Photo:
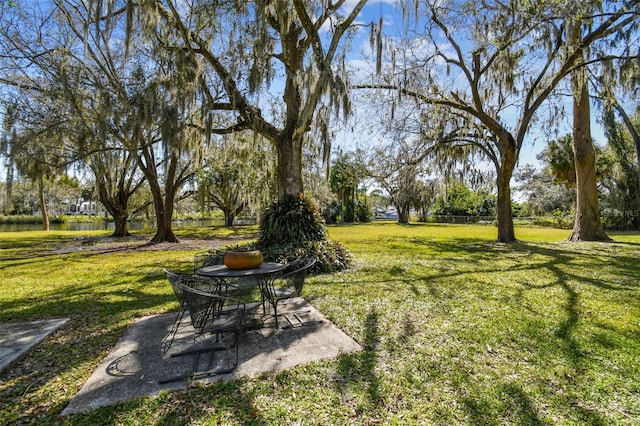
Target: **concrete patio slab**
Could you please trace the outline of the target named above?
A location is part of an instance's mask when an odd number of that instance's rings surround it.
[[[64,318],[23,323],[7,324],[0,324],[0,372],[4,371],[26,354],[31,349],[64,324],[69,318]]]
[[[67,415],[148,395],[156,395],[164,390],[168,391],[186,389],[190,381],[182,380],[160,384],[164,380],[184,376],[192,372],[206,371],[213,366],[227,364],[233,360],[228,357],[234,353],[227,351],[177,357],[171,355],[209,342],[195,342],[188,319],[184,320],[169,351],[163,353],[162,342],[175,320],[175,314],[164,314],[140,318],[117,344],[115,348],[102,362],[62,413]],[[276,329],[272,323],[255,330],[249,330],[242,334],[239,340],[239,360],[237,368],[231,373],[198,379],[198,383],[209,383],[220,380],[226,380],[286,369],[305,363],[327,359],[343,354],[356,352],[362,350],[361,346],[325,318],[312,306],[303,299],[297,298],[290,301],[283,307],[282,312],[306,312],[298,317],[305,322],[316,321],[315,325],[299,325],[291,314],[293,327],[281,328],[287,323],[281,320],[280,329]]]

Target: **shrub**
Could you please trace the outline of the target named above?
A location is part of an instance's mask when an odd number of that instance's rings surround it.
[[[42,217],[38,215],[14,215],[6,216],[2,215],[0,218],[0,223],[7,224],[42,224]]]
[[[316,259],[316,263],[310,271],[318,273],[333,272],[345,269],[350,265],[351,259],[349,252],[342,244],[328,240],[326,229],[319,209],[314,202],[300,194],[298,195],[288,195],[277,201],[266,209],[259,227],[259,238],[253,247],[261,250],[267,261],[288,262],[299,257],[312,257]]]
[[[344,245],[338,242],[328,240],[307,242],[301,246],[297,246],[288,244],[276,245],[265,247],[259,247],[265,256],[265,260],[279,262],[287,263],[299,257],[311,257],[317,260],[309,272],[316,273],[330,273],[340,271],[348,268],[351,263],[351,255]]]
[[[259,245],[265,247],[276,245],[292,245],[298,247],[309,241],[322,241],[327,239],[327,235],[320,211],[313,201],[307,198],[302,194],[296,195],[286,195],[281,199],[275,202],[265,210],[259,228]]]
[[[369,206],[362,201],[358,200],[355,206],[355,218],[357,222],[362,223],[371,222],[373,219],[373,213]]]

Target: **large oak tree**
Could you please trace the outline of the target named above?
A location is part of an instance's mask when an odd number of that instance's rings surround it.
[[[139,2],[127,2],[126,7],[139,12],[138,17],[146,28],[156,28],[159,21],[167,28],[172,28],[181,38],[181,42],[172,47],[200,57],[206,64],[203,75],[219,80],[223,89],[224,100],[212,95],[208,110],[228,113],[226,126],[211,126],[210,131],[221,133],[250,129],[273,142],[277,156],[278,196],[305,192],[302,178],[303,144],[311,126],[327,127],[332,113],[349,113],[349,107],[343,45],[351,27],[367,0],[360,0],[355,3],[339,0],[334,2],[297,0],[213,1],[203,6],[187,5],[171,0]],[[205,84],[202,89],[208,90],[212,87]],[[272,111],[263,110],[268,104]]]
[[[390,89],[398,96],[410,97],[434,111],[433,106],[438,106],[443,114],[454,112],[457,121],[461,114],[468,118],[467,128],[460,128],[460,137],[472,142],[493,164],[496,169],[498,234],[498,241],[507,242],[516,240],[512,216],[510,182],[525,140],[543,105],[549,101],[556,88],[573,72],[584,65],[584,52],[594,43],[628,30],[635,24],[639,1],[607,1],[607,12],[592,17],[589,26],[585,26],[575,39],[569,39],[566,11],[571,2],[556,1],[506,2],[489,1],[428,0],[416,2],[418,28],[425,28],[418,39],[413,35],[402,43],[388,42],[391,66],[382,74],[384,80],[365,84],[358,87]]]

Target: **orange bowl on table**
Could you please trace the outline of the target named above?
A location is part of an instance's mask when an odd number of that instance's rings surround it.
[[[264,257],[260,250],[250,250],[248,251],[230,251],[225,254],[224,263],[227,268],[237,270],[254,269],[259,267],[264,262]]]

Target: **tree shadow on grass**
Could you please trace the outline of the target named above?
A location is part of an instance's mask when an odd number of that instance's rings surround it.
[[[582,286],[590,286],[598,290],[628,292],[638,286],[636,278],[638,270],[637,262],[631,260],[633,256],[616,254],[606,250],[600,250],[597,246],[591,247],[588,252],[582,253],[578,250],[569,251],[551,246],[543,246],[524,243],[519,243],[518,247],[544,257],[546,261],[533,264],[532,271],[543,269],[550,272],[555,279],[545,284],[546,288],[560,288],[565,295],[563,307],[564,315],[564,320],[559,323],[554,335],[564,342],[565,353],[576,371],[581,371],[580,364],[582,359],[585,355],[575,335],[575,331],[581,319]],[[627,280],[620,280],[616,283],[609,282],[595,274],[590,274],[589,271],[598,271],[603,265],[615,269],[619,277],[627,276]],[[541,289],[540,286],[532,285],[523,281],[518,292],[520,299],[526,291]]]
[[[550,419],[540,409],[542,408],[522,387],[515,383],[500,380],[496,382],[492,392],[497,394],[500,402],[497,406],[483,394],[482,390],[475,387],[473,377],[465,375],[462,381],[458,381],[456,392],[465,412],[470,419],[469,423],[473,424],[492,425],[511,424],[536,426],[549,424]],[[583,424],[603,426],[609,424],[597,411],[591,410],[574,403],[570,394],[564,397],[569,400],[565,404],[571,407],[571,415],[578,423]]]
[[[470,419],[470,424],[495,425],[508,423],[522,425],[541,425],[546,424],[541,417],[535,408],[533,402],[526,393],[520,388],[512,384],[497,383],[494,391],[502,393],[501,397],[502,406],[495,406],[494,402],[488,400],[481,394],[475,390],[470,390],[473,388],[469,382],[473,379],[467,376],[466,381],[469,386],[457,389],[457,393],[465,412]],[[509,409],[504,408],[507,404]]]
[[[378,345],[380,340],[379,329],[379,314],[373,306],[370,309],[365,321],[365,329],[364,340],[361,345],[365,348],[362,352],[349,355],[341,356],[338,362],[337,372],[338,376],[337,383],[341,394],[348,394],[351,386],[363,387],[366,395],[369,409],[374,411],[379,407],[382,402],[383,398],[380,394],[380,382],[378,377],[375,372],[378,360]],[[363,413],[356,413],[359,415],[365,414]]]
[[[149,409],[153,410],[153,418],[150,424],[161,425],[177,424],[181,425],[192,424],[226,424],[224,419],[232,419],[232,424],[236,424],[262,426],[271,424],[268,420],[264,419],[255,403],[265,391],[259,388],[247,389],[242,380],[221,381],[185,391],[163,392],[157,396],[138,398],[113,405],[102,407],[91,412],[69,415],[68,420],[70,424],[120,424],[122,413],[125,412],[132,416],[139,410],[145,415],[149,415]],[[144,424],[144,420],[139,420],[140,424]]]
[[[21,321],[40,319],[46,313],[45,318],[70,317],[69,321],[55,333],[31,350],[27,356],[2,373],[3,386],[0,395],[0,406],[7,406],[6,418],[15,420],[24,416],[20,407],[30,408],[29,417],[34,419],[54,417],[63,410],[73,396],[73,392],[62,399],[41,401],[42,392],[66,394],[66,392],[46,389],[67,386],[56,380],[61,377],[77,376],[77,371],[84,371],[88,365],[98,362],[126,331],[129,327],[132,319],[138,317],[142,313],[158,311],[159,307],[175,299],[167,284],[167,291],[161,294],[150,294],[145,291],[147,286],[161,283],[164,279],[163,275],[139,277],[131,275],[131,284],[125,293],[119,288],[95,293],[97,288],[109,288],[111,276],[106,276],[97,282],[70,285],[63,290],[53,289],[49,296],[30,296],[2,303],[3,316],[8,320],[13,316]],[[82,376],[77,379],[83,381]]]
[[[430,250],[437,253],[435,258],[426,258],[415,267],[409,267],[414,258],[398,258],[408,260],[401,266],[390,261],[378,275],[382,279],[358,280],[363,288],[378,289],[382,286],[397,293],[402,291],[420,301],[433,300],[437,309],[448,306],[448,300],[455,302],[461,298],[480,301],[485,298],[495,304],[508,303],[507,309],[534,309],[531,321],[532,333],[528,338],[541,362],[564,364],[570,369],[568,378],[562,384],[567,387],[561,406],[572,410],[573,417],[592,424],[605,424],[602,414],[595,409],[585,408],[585,397],[572,390],[573,382],[589,381],[585,373],[593,370],[594,358],[583,334],[584,327],[590,328],[598,318],[598,313],[584,308],[602,296],[632,307],[640,298],[636,290],[639,285],[636,277],[640,275],[636,245],[624,243],[595,244],[536,243],[518,242],[510,244],[477,243],[470,239],[460,248],[453,242],[428,242]],[[514,413],[522,424],[542,424],[543,414],[536,411],[534,396],[528,396],[526,391],[517,384],[504,382],[501,392],[516,409]],[[483,405],[484,398],[480,392],[463,401],[467,411],[476,423],[493,422],[485,415],[496,412]],[[535,318],[544,317],[549,334],[535,326]],[[547,299],[552,306],[546,305],[539,292],[553,289],[553,298]],[[614,343],[599,334],[598,341],[611,351]],[[536,291],[535,303],[528,306],[527,292]],[[450,263],[437,258],[438,254],[453,253]],[[498,286],[506,290],[497,292],[482,291],[485,282],[487,288]],[[508,300],[500,300],[500,295],[513,294]],[[552,308],[553,319],[549,318],[547,308]],[[534,339],[545,339],[537,347]],[[606,328],[606,322],[595,326]]]
[[[112,275],[103,275],[100,280],[95,280],[89,283],[75,283],[64,287],[52,289],[48,294],[28,295],[23,298],[18,298],[2,303],[3,318],[24,321],[63,317],[83,317],[90,314],[96,318],[114,315],[129,317],[132,309],[139,311],[152,311],[175,299],[167,284],[167,291],[160,294],[151,294],[147,292],[149,286],[164,286],[164,278],[160,270],[158,275],[141,277],[137,275],[118,274],[118,280],[127,282],[126,289],[121,285],[113,285]]]

